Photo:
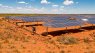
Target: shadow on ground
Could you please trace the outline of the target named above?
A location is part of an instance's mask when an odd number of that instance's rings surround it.
[[[86,27],[82,27],[77,29],[73,29],[61,30],[49,32],[45,32],[41,34],[44,36],[51,35],[53,36],[57,36],[62,34],[73,33],[77,33],[82,32],[86,30],[94,30],[95,28],[95,26],[90,26]]]

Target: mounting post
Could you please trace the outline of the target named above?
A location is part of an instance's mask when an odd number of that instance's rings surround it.
[[[47,33],[45,34],[48,35],[48,26],[46,29]]]
[[[68,29],[66,26],[66,31]]]
[[[94,25],[92,23],[92,29]]]

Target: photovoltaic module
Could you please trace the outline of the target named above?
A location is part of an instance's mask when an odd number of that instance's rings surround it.
[[[63,27],[76,26],[84,25],[86,21],[87,22],[93,24],[95,24],[95,16],[94,15],[92,16],[88,15],[90,16],[82,15],[74,15],[76,16],[72,15],[70,16],[7,16],[6,18],[12,19],[15,20],[21,20],[27,22],[45,22],[43,25],[47,27],[51,27],[58,28]]]

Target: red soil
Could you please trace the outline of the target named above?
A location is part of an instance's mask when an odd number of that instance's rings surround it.
[[[93,34],[94,31],[95,33],[95,30],[94,29],[90,30],[89,28],[89,30],[85,29],[82,30],[84,31],[72,30],[71,32],[67,33],[54,36],[52,35],[42,36],[41,34],[45,32],[46,32],[46,27],[42,26],[38,26],[36,27],[37,31],[37,33],[40,35],[32,35],[31,32],[32,34],[31,29],[31,27],[21,27],[16,25],[11,22],[7,22],[6,20],[2,19],[0,19],[0,53],[95,53],[95,41],[91,35],[89,34]],[[57,40],[59,37],[63,37],[65,36],[70,36],[78,39],[80,41],[76,44],[72,44],[68,45],[64,44],[60,44]],[[48,31],[50,32],[58,30],[64,30],[67,28],[49,28]],[[86,43],[82,40],[85,38],[89,38],[90,42],[88,43]],[[68,30],[71,29],[79,28],[79,26],[76,26],[72,27],[68,27]],[[55,34],[58,33],[60,32],[55,32]],[[72,33],[73,32],[75,33]]]

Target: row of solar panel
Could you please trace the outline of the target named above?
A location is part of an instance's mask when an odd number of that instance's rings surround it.
[[[26,16],[10,16],[5,18],[8,18],[18,20],[22,20],[26,22],[33,22],[40,21],[45,22],[44,26],[51,27],[64,27],[73,26],[82,25],[86,22],[93,24],[95,24],[95,16],[72,16],[72,17],[68,16],[32,16],[34,17]],[[74,17],[73,18],[75,19],[70,19],[70,18]]]
[[[49,16],[42,16],[38,17],[40,16],[31,17],[23,16],[25,17],[21,16],[23,17],[19,16],[9,16],[11,17],[6,17],[9,18],[18,20],[22,20],[27,22],[38,21],[42,21],[46,22],[56,20],[63,20],[69,17],[64,17],[66,16],[63,17],[59,17],[61,16],[57,17],[51,16],[53,17]]]

